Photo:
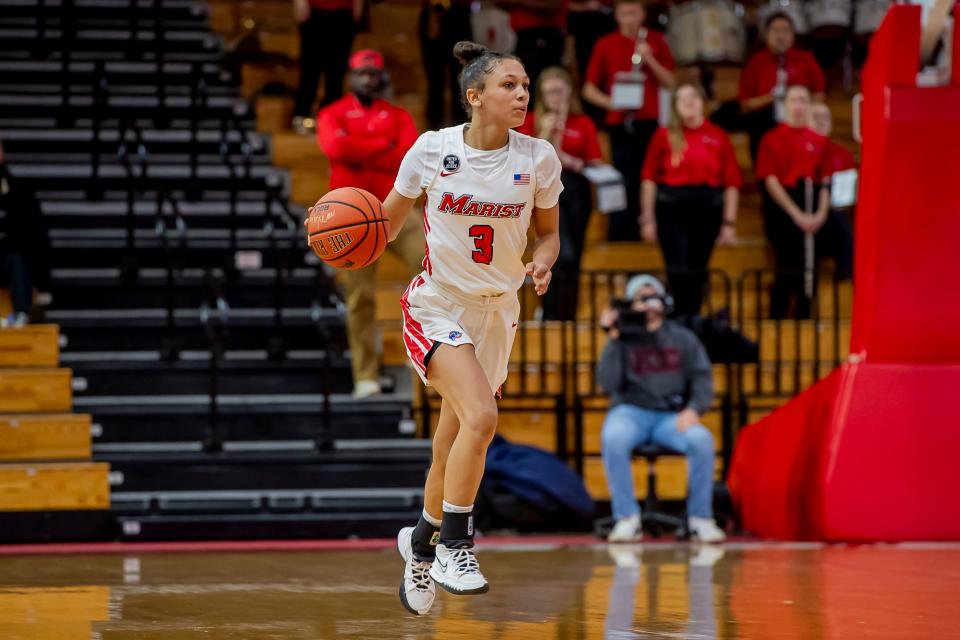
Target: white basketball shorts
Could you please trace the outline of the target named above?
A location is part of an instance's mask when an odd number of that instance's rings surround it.
[[[430,358],[441,344],[457,345],[473,344],[476,356],[487,378],[492,392],[498,394],[507,377],[509,359],[517,329],[520,311],[519,299],[512,295],[512,303],[493,305],[489,308],[460,305],[439,293],[419,274],[411,282],[401,299],[403,318],[403,336],[408,356],[426,386],[431,386],[426,372]]]

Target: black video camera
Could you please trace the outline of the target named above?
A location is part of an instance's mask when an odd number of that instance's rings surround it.
[[[611,303],[612,308],[616,310],[618,314],[615,322],[613,323],[612,328],[616,328],[619,332],[621,337],[638,337],[647,335],[649,333],[647,329],[647,311],[638,311],[634,309],[632,300],[626,299],[614,299]]]

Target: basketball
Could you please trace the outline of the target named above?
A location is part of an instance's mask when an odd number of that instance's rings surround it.
[[[383,252],[387,246],[388,223],[380,201],[367,191],[357,188],[346,187],[331,190],[311,208],[305,224],[307,228],[307,241],[314,253],[330,266],[349,270],[363,268],[373,263]]]

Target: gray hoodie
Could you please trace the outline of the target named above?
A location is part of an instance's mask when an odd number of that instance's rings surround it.
[[[623,403],[629,403],[648,410],[665,411],[678,411],[689,406],[702,416],[708,411],[713,397],[712,373],[711,364],[702,344],[693,332],[671,321],[665,321],[660,328],[642,340],[624,339],[611,340],[605,345],[596,370],[596,381],[611,397],[611,407]]]

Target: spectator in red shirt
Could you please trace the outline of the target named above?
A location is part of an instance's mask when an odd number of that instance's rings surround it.
[[[787,89],[785,102],[786,122],[769,131],[761,140],[756,167],[757,179],[761,186],[765,231],[774,251],[777,271],[771,293],[770,312],[772,318],[785,318],[791,297],[795,294],[797,298],[796,313],[799,318],[809,317],[810,301],[803,292],[805,260],[805,233],[815,234],[815,243],[830,247],[835,229],[824,228],[828,220],[830,199],[828,177],[823,176],[823,162],[827,139],[809,128],[811,96],[808,88],[797,85]],[[813,188],[807,188],[808,179]]]
[[[751,157],[756,162],[759,143],[764,134],[784,120],[783,104],[787,87],[795,85],[805,86],[817,101],[822,99],[825,87],[824,75],[812,54],[794,47],[795,33],[793,22],[787,14],[775,12],[768,17],[765,24],[766,48],[753,55],[748,61],[741,73],[738,98],[750,140]]]
[[[827,177],[838,172],[858,168],[857,164],[852,153],[846,148],[829,139],[832,132],[832,117],[829,107],[824,103],[816,103],[811,106],[811,129],[828,139],[824,159],[824,173]]]
[[[675,303],[675,311],[678,315],[699,314],[708,277],[706,271],[715,243],[734,245],[736,241],[735,231],[741,178],[733,147],[724,131],[705,119],[703,92],[693,84],[683,83],[673,95],[671,119],[668,127],[657,129],[648,149],[642,175],[641,212],[641,234],[644,241],[652,242],[659,238]]]
[[[598,39],[589,64],[582,93],[584,100],[606,110],[606,123],[609,129],[613,164],[623,174],[627,195],[627,209],[610,214],[608,239],[618,241],[639,240],[638,222],[640,173],[648,144],[658,126],[659,87],[672,88],[674,62],[665,38],[659,33],[645,28],[646,11],[641,0],[617,0],[614,13],[620,30]]]
[[[819,236],[827,235],[826,239],[818,237],[817,254],[832,256],[836,262],[836,278],[842,281],[851,277],[853,268],[853,243],[852,220],[850,215],[855,205],[847,208],[839,208],[832,206],[824,230]],[[858,164],[848,149],[830,140],[832,129],[832,117],[829,107],[823,103],[815,103],[811,109],[811,128],[827,139],[822,166],[822,172],[825,178],[831,180],[835,173],[858,168]]]
[[[517,37],[514,54],[522,61],[532,86],[536,86],[539,75],[545,68],[562,63],[565,47],[568,4],[570,0],[498,0],[497,5],[509,11],[511,26]],[[535,96],[531,96],[530,107],[535,107]]]
[[[293,129],[302,135],[309,132],[314,128],[313,109],[321,74],[323,75],[325,88],[320,108],[339,99],[343,94],[343,83],[356,29],[363,7],[363,0],[293,0],[294,18],[299,25],[300,39],[300,76],[293,113]]]
[[[365,189],[382,201],[389,194],[404,155],[417,139],[418,132],[411,114],[383,99],[382,94],[388,83],[382,56],[376,51],[367,49],[355,52],[349,61],[350,72],[348,77],[351,93],[323,109],[318,116],[318,143],[328,156],[331,168],[330,189],[351,186]],[[363,269],[339,271],[346,291],[347,328],[354,382],[354,395],[361,398],[380,392],[377,345],[375,296],[377,262]],[[407,224],[396,241],[390,243],[387,249],[396,251],[413,273],[419,270],[424,256],[423,231],[417,224]]]
[[[556,150],[562,165],[561,179],[564,189],[560,196],[560,252],[554,268],[554,284],[542,298],[543,320],[575,320],[579,285],[580,266],[592,204],[591,185],[581,173],[585,166],[601,163],[601,154],[594,122],[583,112],[569,75],[562,67],[549,67],[541,73],[536,89],[537,105],[533,112],[528,112],[525,122],[517,131],[551,141]]]

